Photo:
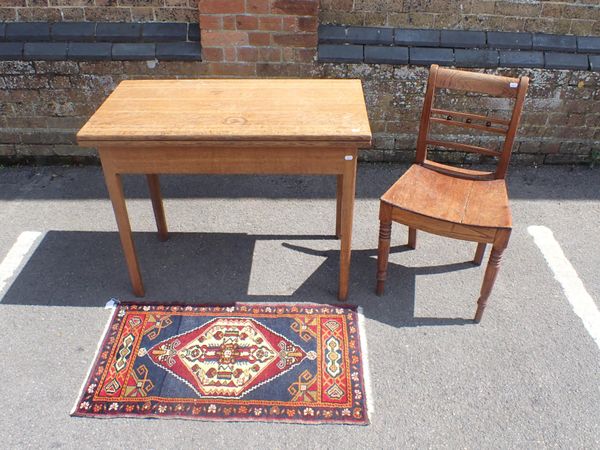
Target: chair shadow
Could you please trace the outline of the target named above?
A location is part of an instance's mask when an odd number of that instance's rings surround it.
[[[330,236],[300,235],[253,235],[241,233],[172,233],[167,242],[159,242],[155,233],[133,233],[147,295],[139,301],[151,302],[225,303],[238,302],[291,302],[336,303],[339,262],[339,242]],[[110,299],[134,300],[117,232],[48,231],[44,236],[6,292],[0,304],[82,307],[101,307]],[[380,298],[374,294],[376,250],[353,250],[349,302],[362,306],[366,317],[396,327],[459,325],[472,324],[472,319],[415,317],[415,280],[418,275],[445,273],[474,267],[470,262],[415,268],[389,263],[388,278],[399,281],[388,283],[386,294]],[[290,295],[259,295],[249,294],[251,278],[261,280],[261,274],[251,274],[256,243],[265,240],[284,241],[281,245],[290,252],[289,258],[313,256],[322,262]],[[294,241],[320,241],[319,247],[327,246],[335,249],[321,250],[295,245]],[[406,246],[393,247],[391,252],[403,252],[410,249]]]

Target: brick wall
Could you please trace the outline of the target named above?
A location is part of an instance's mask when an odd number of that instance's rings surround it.
[[[6,61],[0,63],[0,131],[0,161],[41,162],[86,161],[95,158],[95,150],[76,147],[74,134],[120,81],[127,78],[194,78],[212,75],[209,64],[190,61],[166,61],[152,64],[142,61],[79,62],[75,61]],[[587,71],[498,69],[489,72],[512,76],[526,74],[533,79],[512,161],[517,164],[588,163],[600,148],[600,73]],[[362,78],[374,140],[373,149],[361,151],[361,159],[372,161],[409,161],[413,159],[420,112],[427,76],[426,67],[358,64],[315,64],[310,71],[300,76],[347,78]],[[485,111],[488,107],[500,114],[508,107],[502,99],[476,100],[472,97],[457,96],[453,101],[454,108]],[[454,152],[438,152],[438,160],[473,163],[472,156]],[[456,140],[466,138],[475,145],[479,142],[468,136],[455,136]]]
[[[127,78],[189,78],[227,76],[361,78],[363,83],[374,139],[374,148],[360,152],[363,160],[392,161],[409,161],[413,158],[418,122],[427,76],[427,68],[410,61],[376,64],[360,58],[354,63],[328,63],[316,60],[318,0],[199,0],[203,61],[163,60],[156,58],[134,61],[108,59],[104,61],[71,60],[57,61],[24,60],[0,61],[0,162],[54,162],[95,160],[95,150],[76,147],[75,133],[120,81]],[[485,72],[516,76],[525,73],[533,79],[513,159],[514,163],[582,163],[600,157],[600,73],[591,62],[588,70],[556,70],[544,65],[508,69],[494,66]],[[455,9],[445,14],[455,16],[459,6],[455,1],[339,0],[322,0],[322,19],[345,23],[344,17],[362,17],[362,25],[369,16],[379,24],[402,25],[389,22],[395,8],[412,3],[415,9],[424,8],[423,14],[437,14],[451,4]],[[177,18],[159,16],[164,9],[194,11],[194,16],[181,18],[183,22],[198,22],[198,14],[193,1],[116,0],[105,11],[127,9],[130,15],[122,19],[86,16],[86,8],[97,8],[100,1],[81,1],[84,15],[87,20],[138,20],[132,15],[135,8],[153,8],[152,20],[171,21]],[[587,5],[582,2],[559,3],[561,14],[574,15],[566,6],[588,9],[587,19],[568,18],[558,15],[552,20],[580,20],[597,21],[592,14],[598,9],[597,0]],[[506,111],[505,101],[455,97],[454,107],[470,107],[465,102],[475,102],[478,108]],[[473,14],[473,8],[512,3],[463,0],[461,17]],[[438,152],[439,159],[460,162],[472,162],[471,156],[458,153]],[[15,12],[14,7],[20,1],[0,1],[0,11],[11,10],[16,16],[32,8],[16,6],[24,10]],[[543,8],[554,1],[516,3],[515,14],[527,5]],[[374,8],[379,5],[379,15],[368,16],[365,8]],[[49,4],[74,3],[55,0]],[[48,5],[47,10],[62,8]],[[35,19],[30,15],[19,20]]]
[[[48,21],[52,22],[65,21],[99,21],[122,22],[197,22],[198,13],[197,0],[0,0],[0,21]]]
[[[465,29],[494,31],[498,30],[513,31],[546,32],[561,34],[592,35],[600,35],[600,0],[564,0],[560,1],[546,0],[322,0],[320,18],[323,23],[375,26],[391,26],[415,28],[436,28]]]
[[[314,62],[316,54],[319,0],[199,0],[203,60],[209,65],[209,71],[216,75],[267,76],[286,75],[292,76],[305,71],[306,65]]]

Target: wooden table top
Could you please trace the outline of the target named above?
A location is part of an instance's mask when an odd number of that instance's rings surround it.
[[[371,133],[360,80],[318,79],[198,79],[194,80],[130,80],[121,82],[113,92],[78,133],[77,138],[80,143],[151,141],[255,141],[260,142],[307,141],[323,143],[344,143],[365,147],[371,144]]]

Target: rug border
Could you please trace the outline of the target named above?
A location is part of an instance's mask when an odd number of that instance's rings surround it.
[[[111,307],[112,311],[104,328],[93,357],[70,414],[71,417],[102,419],[114,419],[125,418],[159,420],[181,420],[205,422],[251,422],[308,425],[350,425],[367,426],[371,424],[370,414],[373,410],[371,402],[370,375],[368,361],[368,354],[364,324],[364,316],[362,306],[346,303],[333,304],[329,303],[297,302],[241,302],[234,301],[226,303],[191,303],[180,301],[173,301],[156,303],[133,300],[120,300],[112,297],[105,308],[112,302]],[[217,307],[260,306],[266,305],[275,306],[289,306],[300,305],[304,307],[338,307],[350,310],[357,315],[358,339],[361,356],[361,368],[365,399],[364,406],[364,417],[362,422],[333,421],[323,422],[317,422],[309,420],[295,419],[281,419],[273,420],[268,418],[256,417],[226,419],[222,417],[215,417],[167,416],[145,415],[124,413],[117,416],[90,413],[78,414],[78,406],[84,394],[84,390],[91,380],[92,372],[100,352],[106,343],[110,326],[113,322],[120,306],[130,306],[128,305],[147,306],[165,306]]]
[[[82,398],[86,387],[89,383],[91,379],[92,371],[98,358],[100,352],[104,346],[107,339],[110,326],[112,324],[118,309],[119,301],[115,299],[111,299],[110,301],[114,301],[114,306],[111,307],[112,310],[102,332],[101,337],[97,343],[97,347],[92,360],[90,364],[83,382],[80,388],[74,405],[70,413],[70,416],[75,416],[78,405]]]
[[[358,326],[358,337],[361,353],[361,365],[364,388],[366,398],[365,405],[365,417],[370,424],[371,416],[375,410],[372,398],[372,390],[370,372],[368,347],[365,322],[364,310],[362,306],[358,306],[356,311]]]
[[[84,419],[89,418],[102,420],[128,419],[171,420],[182,420],[200,422],[220,422],[224,423],[249,422],[258,422],[262,423],[275,424],[279,423],[284,424],[311,425],[317,426],[321,425],[337,425],[360,426],[367,426],[371,424],[367,415],[365,414],[366,421],[361,422],[333,421],[323,422],[283,419],[278,419],[260,418],[256,416],[247,418],[230,418],[217,417],[211,418],[207,416],[164,416],[150,415],[130,414],[126,413],[117,415],[85,414],[79,414],[75,413],[70,416]]]

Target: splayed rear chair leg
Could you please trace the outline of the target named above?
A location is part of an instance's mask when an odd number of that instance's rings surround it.
[[[408,242],[408,246],[413,249],[417,248],[416,247],[417,235],[417,230],[418,229],[409,227],[409,230],[408,235],[409,233]]]

